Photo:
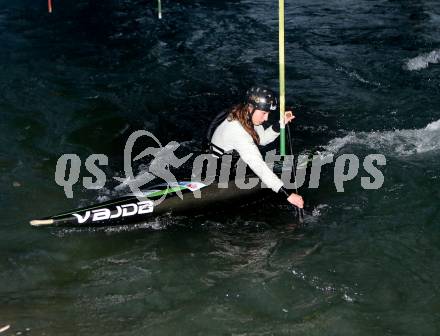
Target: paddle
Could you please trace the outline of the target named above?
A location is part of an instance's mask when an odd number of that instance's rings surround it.
[[[293,166],[293,170],[295,185],[295,193],[298,194],[298,192],[296,184],[296,175],[297,159],[294,155],[293,153],[293,149],[291,136],[291,132],[290,123],[287,123],[288,138],[289,142],[290,152],[291,155],[294,159]],[[305,209],[294,206],[294,207],[297,211],[299,223],[303,226],[304,220],[304,210]]]

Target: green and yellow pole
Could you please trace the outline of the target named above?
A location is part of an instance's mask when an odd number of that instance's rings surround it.
[[[161,0],[158,0],[158,18],[161,19],[162,19],[162,11]]]
[[[284,120],[285,110],[285,52],[284,47],[285,43],[284,32],[284,0],[279,0],[279,80],[280,88],[279,86],[280,93],[280,97],[279,101],[280,107],[280,155],[285,156],[286,154],[285,124]]]

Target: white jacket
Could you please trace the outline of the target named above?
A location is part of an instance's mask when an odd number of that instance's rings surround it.
[[[238,152],[241,158],[263,182],[263,183],[277,193],[284,183],[277,177],[264,161],[262,156],[257,146],[254,142],[251,136],[243,127],[238,120],[228,121],[226,118],[217,128],[212,136],[211,143],[227,152],[235,150]],[[266,145],[275,140],[280,135],[270,127],[266,129],[260,125],[261,126],[253,126],[260,138],[260,145]]]

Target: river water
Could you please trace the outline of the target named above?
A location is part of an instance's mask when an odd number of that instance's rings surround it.
[[[48,15],[45,1],[1,1],[0,17],[0,167],[1,173],[0,220],[0,328],[10,325],[4,335],[226,335],[438,335],[440,331],[440,161],[440,4],[433,0],[329,0],[286,0],[286,87],[288,103],[296,112],[293,140],[296,153],[318,147],[335,155],[355,153],[361,159],[372,153],[385,155],[384,184],[379,190],[363,190],[360,176],[344,184],[344,193],[337,193],[331,169],[325,170],[318,189],[302,188],[306,204],[306,226],[298,228],[290,208],[275,198],[235,211],[212,215],[162,218],[134,226],[99,229],[35,229],[28,224],[30,220],[110,198],[118,194],[110,182],[101,190],[86,190],[78,183],[70,200],[54,180],[56,162],[63,153],[75,153],[84,161],[91,153],[102,153],[110,157],[106,175],[121,176],[124,144],[132,130],[149,130],[163,142],[178,141],[186,151],[199,151],[206,127],[217,112],[238,101],[241,93],[249,86],[259,82],[277,89],[278,79],[277,2],[264,0],[198,1],[163,1],[163,20],[157,18],[156,3],[136,0],[53,2],[54,12]]]

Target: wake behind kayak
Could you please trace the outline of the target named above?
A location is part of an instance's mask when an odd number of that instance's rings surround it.
[[[251,189],[241,189],[236,186],[234,181],[230,181],[226,187],[220,188],[216,182],[209,185],[199,182],[185,181],[172,185],[162,184],[143,190],[137,195],[126,195],[116,199],[100,203],[92,206],[81,208],[45,218],[30,221],[31,226],[107,226],[139,223],[157,216],[168,213],[175,214],[189,214],[196,215],[221,209],[229,205],[235,206],[251,202],[263,196],[268,190],[258,186]],[[196,198],[195,192],[200,192],[200,198]],[[178,196],[177,191],[181,191],[182,199]]]

